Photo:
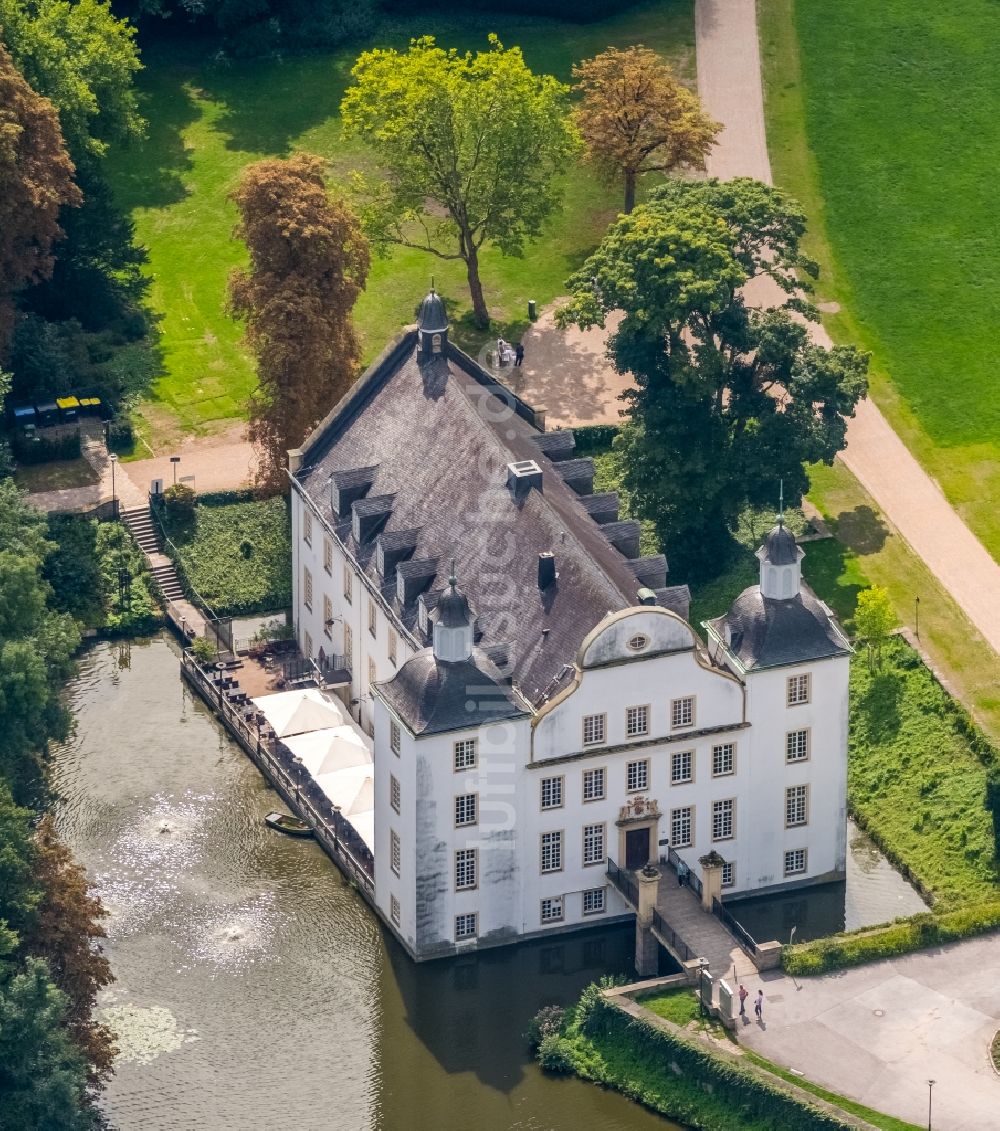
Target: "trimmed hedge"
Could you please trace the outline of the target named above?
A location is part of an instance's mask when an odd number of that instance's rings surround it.
[[[621,425],[602,425],[581,426],[572,428],[575,440],[575,454],[581,456],[597,453],[603,453],[610,450],[614,440],[621,430]]]
[[[783,948],[781,964],[787,973],[797,975],[815,975],[902,955],[986,933],[1000,928],[1000,901],[939,914],[928,912],[875,928],[865,928]]]
[[[656,1112],[694,1128],[710,1128],[714,1131],[732,1131],[748,1127],[764,1131],[825,1131],[853,1125],[796,1097],[760,1073],[721,1052],[713,1052],[677,1034],[632,1016],[608,1002],[596,984],[586,989],[556,1048],[548,1050],[569,1058],[577,1075],[615,1089]]]

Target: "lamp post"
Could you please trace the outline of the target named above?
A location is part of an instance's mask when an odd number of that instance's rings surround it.
[[[118,510],[116,493],[115,472],[116,465],[118,461],[118,457],[117,453],[112,452],[109,457],[111,467],[112,487],[112,493],[113,515],[116,520],[118,517]]]
[[[927,1081],[929,1090],[928,1099],[928,1121],[927,1125],[928,1131],[932,1131],[932,1093],[933,1087],[936,1082],[933,1078]]]
[[[177,481],[177,466],[181,460],[181,456],[171,456],[170,461],[172,465],[173,473],[173,485],[176,485]]]
[[[919,640],[919,619],[920,597],[916,595],[915,600],[915,635]]]

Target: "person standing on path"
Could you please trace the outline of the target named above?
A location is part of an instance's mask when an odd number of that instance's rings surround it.
[[[739,987],[739,1000],[740,1004],[739,1013],[740,1017],[746,1018],[745,1002],[749,994],[745,987],[741,984]]]
[[[515,347],[515,359],[514,363],[515,367],[521,367],[524,356],[524,348],[522,343],[518,342]]]
[[[762,989],[759,989],[754,1008],[755,1014],[758,1022],[762,1022],[762,1014],[764,997]]]

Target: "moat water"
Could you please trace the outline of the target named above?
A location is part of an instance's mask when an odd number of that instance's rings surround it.
[[[70,693],[77,720],[76,737],[55,754],[55,783],[63,798],[57,816],[64,836],[96,882],[109,913],[107,950],[118,980],[102,1003],[104,1016],[119,1032],[122,1051],[104,1106],[111,1123],[122,1130],[295,1128],[299,1131],[451,1131],[455,1129],[546,1131],[654,1131],[672,1127],[624,1098],[576,1080],[549,1079],[536,1070],[521,1035],[542,1004],[571,1002],[586,984],[606,972],[630,973],[634,931],[626,927],[415,967],[385,934],[369,910],[315,843],[281,837],[262,824],[276,797],[246,757],[181,681],[175,643],[162,636],[138,645],[97,645],[85,654]]]
[[[246,1129],[280,1126],[351,1131],[508,1131],[651,1131],[674,1127],[621,1097],[576,1080],[549,1079],[536,1070],[521,1034],[541,1005],[570,1003],[587,983],[606,973],[632,974],[633,929],[628,926],[414,967],[316,844],[282,837],[264,827],[263,817],[277,802],[261,775],[180,679],[177,646],[164,635],[142,643],[96,645],[84,655],[70,694],[77,721],[76,736],[54,755],[60,830],[95,882],[109,912],[107,948],[117,981],[102,1001],[102,1016],[118,1031],[121,1055],[104,1103],[108,1118],[123,1131]],[[799,895],[739,904],[738,915],[758,938],[783,937],[796,925],[798,938],[918,910],[920,899],[868,845],[854,839],[847,884]]]

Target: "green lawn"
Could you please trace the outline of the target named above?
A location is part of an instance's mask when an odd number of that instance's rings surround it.
[[[220,505],[199,503],[193,520],[180,521],[163,514],[164,527],[175,546],[188,583],[219,617],[270,612],[286,608],[291,602],[291,550],[287,503],[282,497],[262,501],[237,502]]]
[[[367,153],[341,137],[338,108],[355,57],[368,43],[330,53],[218,65],[193,48],[154,46],[147,50],[140,86],[151,131],[145,144],[113,155],[111,173],[117,196],[135,220],[138,241],[149,250],[150,302],[160,321],[165,372],[146,411],[145,440],[153,442],[176,426],[200,432],[214,422],[238,417],[254,379],[251,360],[239,342],[241,330],[223,311],[226,279],[231,269],[245,260],[240,246],[231,237],[236,214],[226,199],[245,163],[306,149],[328,158],[333,178],[346,182],[350,170],[366,167]],[[435,32],[441,42],[461,48],[486,47],[486,33],[495,29],[507,45],[521,44],[530,67],[569,80],[572,63],[608,47],[642,42],[670,56],[688,79],[693,78],[693,6],[691,0],[649,0],[602,22],[580,25],[508,15],[427,16],[393,23],[377,36],[378,44],[404,47],[411,35]],[[524,328],[528,298],[544,303],[563,293],[564,281],[594,247],[617,211],[620,193],[597,182],[589,171],[578,166],[565,179],[564,207],[520,261],[488,250],[482,260],[487,301],[510,338]],[[486,338],[471,331],[462,267],[415,251],[401,251],[375,264],[356,313],[368,357],[374,357],[398,328],[410,320],[434,273],[441,291],[454,303],[458,340],[475,351]]]
[[[765,0],[759,5],[767,95],[768,135],[775,180],[802,200],[811,221],[808,249],[823,265],[819,297],[843,307],[826,321],[836,340],[857,342],[873,352],[872,393],[895,427],[993,554],[1000,558],[1000,404],[994,396],[997,295],[1000,291],[1000,257],[996,255],[995,218],[1000,208],[1000,180],[994,171],[1000,144],[1000,86],[997,82],[1000,7],[992,0],[953,0],[946,4],[916,4],[909,0],[842,0],[833,10],[822,0]]]

